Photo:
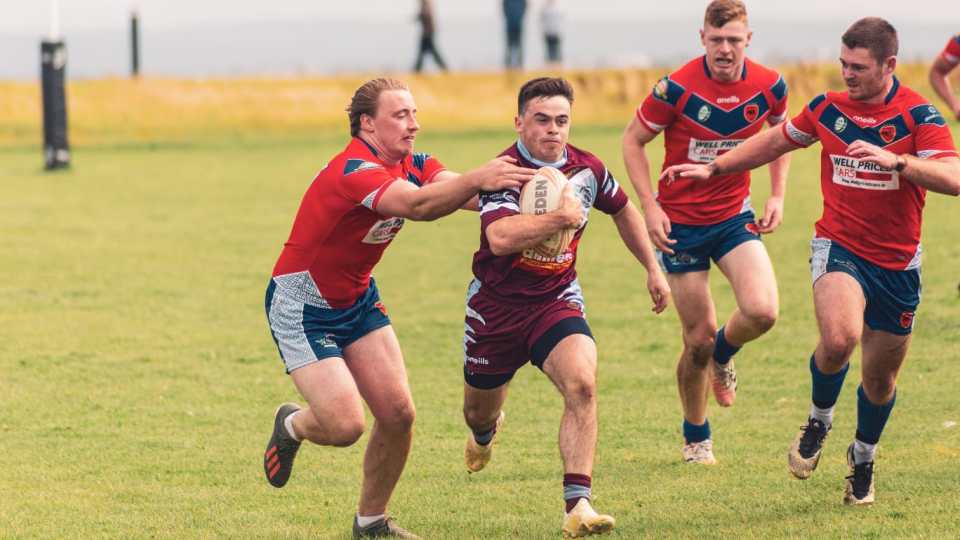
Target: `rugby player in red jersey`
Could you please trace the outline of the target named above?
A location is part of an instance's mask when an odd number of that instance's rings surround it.
[[[639,108],[623,135],[623,153],[628,173],[639,196],[649,234],[658,249],[658,257],[668,277],[682,329],[683,348],[677,366],[677,378],[683,413],[683,458],[686,463],[716,464],[707,412],[708,397],[711,385],[718,404],[729,408],[735,401],[737,380],[732,357],[745,344],[760,337],[774,325],[778,315],[778,291],[772,264],[759,235],[773,232],[781,222],[789,155],[770,163],[771,191],[759,221],[751,208],[749,171],[722,175],[703,183],[686,180],[659,183],[657,194],[652,193],[649,166],[644,146],[663,131],[666,153],[663,168],[682,163],[708,163],[739,145],[744,139],[761,131],[764,123],[775,126],[787,117],[787,85],[780,74],[750,60],[744,53],[752,38],[745,7],[740,0],[713,0],[706,9],[701,39],[707,53],[660,80]],[[709,283],[711,258],[732,286],[737,307],[719,330]]]
[[[597,438],[596,372],[597,350],[584,314],[584,300],[575,269],[577,250],[592,207],[612,216],[624,244],[647,270],[647,286],[656,314],[665,310],[670,295],[667,283],[658,266],[639,211],[631,204],[613,176],[597,157],[568,143],[574,91],[566,80],[557,78],[539,78],[526,82],[518,94],[517,142],[502,153],[526,167],[553,166],[569,178],[559,209],[540,215],[520,214],[519,205],[520,190],[515,187],[482,192],[479,199],[481,214],[481,244],[473,259],[474,276],[467,293],[464,342],[464,417],[471,432],[464,452],[468,471],[479,472],[490,461],[493,439],[503,419],[502,409],[510,381],[517,370],[530,361],[547,375],[565,399],[560,428],[559,445],[563,466],[563,492],[566,505],[562,531],[566,537],[586,536],[611,530],[614,518],[596,513],[591,505],[591,478]],[[554,257],[543,256],[533,248],[564,227],[577,229],[567,250]]]
[[[915,312],[920,300],[921,222],[926,192],[960,195],[960,160],[944,118],[928,101],[900,83],[894,74],[897,63],[898,41],[895,29],[884,19],[872,17],[859,20],[843,34],[840,61],[847,92],[828,92],[816,97],[782,128],[754,136],[710,165],[680,165],[666,169],[661,179],[707,182],[716,176],[758,167],[798,148],[821,142],[821,188],[825,210],[815,227],[811,263],[814,302],[820,339],[809,363],[812,379],[811,413],[788,451],[788,468],[797,478],[806,479],[816,469],[853,351],[859,342],[862,354],[862,384],[858,387],[857,430],[846,454],[850,471],[845,487],[845,504],[870,504],[875,498],[873,467],[876,447],[895,402],[897,376],[908,351]]]
[[[412,441],[412,426],[415,414],[401,351],[370,273],[406,219],[431,220],[451,213],[483,191],[517,187],[533,176],[533,170],[516,166],[511,158],[500,158],[462,176],[447,170],[434,157],[412,151],[419,127],[413,96],[403,83],[390,79],[376,79],[363,84],[354,95],[348,111],[352,140],[317,176],[302,199],[290,236],[277,260],[264,302],[270,327],[287,372],[308,406],[282,405],[275,415],[273,431],[264,456],[264,472],[271,486],[282,487],[289,478],[296,453],[304,439],[319,445],[350,447],[364,431],[364,400],[375,419],[364,458],[362,490],[352,536],[416,538],[385,515],[387,504],[404,467]]]
[[[960,99],[954,94],[949,75],[960,63],[960,34],[952,37],[944,49],[934,62],[929,74],[929,81],[934,90],[947,105],[953,117],[960,120]]]

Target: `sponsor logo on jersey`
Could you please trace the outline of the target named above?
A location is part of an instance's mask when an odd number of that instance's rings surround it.
[[[713,161],[721,155],[735,148],[743,142],[743,139],[733,139],[701,140],[691,138],[689,142],[688,155],[688,160],[695,163],[709,163]]]
[[[707,121],[711,115],[711,111],[709,105],[704,105],[698,110],[697,117],[698,121],[702,123]]]
[[[906,311],[901,313],[900,318],[900,324],[902,328],[907,329],[911,327],[914,318],[915,312],[908,312]]]
[[[363,243],[370,244],[383,244],[391,241],[401,229],[404,223],[404,218],[392,217],[387,219],[376,221],[362,240]]]
[[[884,142],[889,144],[893,141],[897,133],[897,128],[893,125],[886,125],[881,127],[879,131],[879,135]]]
[[[759,105],[755,103],[750,103],[745,106],[743,110],[744,118],[750,123],[756,121],[759,115]]]
[[[718,97],[715,101],[719,104],[733,104],[740,103],[740,97],[734,95],[734,96],[722,97]]]
[[[843,132],[847,126],[847,121],[843,116],[839,116],[836,120],[833,127],[835,132],[839,133]]]
[[[837,184],[855,188],[873,190],[899,190],[899,176],[897,172],[880,166],[874,163],[863,161],[844,155],[830,155],[833,170],[832,181]]]

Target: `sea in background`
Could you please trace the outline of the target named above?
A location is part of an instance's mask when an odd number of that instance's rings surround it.
[[[325,75],[347,73],[395,73],[411,70],[420,30],[411,17],[398,22],[366,21],[355,19],[274,20],[261,22],[186,24],[182,26],[154,28],[146,20],[141,23],[141,73],[150,76],[198,78],[221,77]],[[674,66],[702,52],[698,34],[700,23],[696,18],[644,20],[606,19],[599,17],[565,21],[563,48],[565,66],[573,68]],[[801,61],[831,61],[838,56],[839,36],[852,21],[844,20],[801,21],[752,19],[754,37],[748,53],[753,59],[772,64]],[[500,17],[438,20],[437,43],[448,64],[455,70],[482,71],[500,69],[504,52],[504,30]],[[124,76],[129,72],[129,37],[127,27],[76,30],[64,36],[69,52],[68,74],[72,78],[98,78]],[[903,61],[931,61],[957,29],[955,22],[906,21],[897,24],[901,45],[900,56]],[[0,34],[0,79],[31,80],[38,78],[40,36],[6,31]],[[530,18],[525,33],[525,68],[544,68],[542,37],[535,18]],[[429,71],[435,67],[427,61]]]

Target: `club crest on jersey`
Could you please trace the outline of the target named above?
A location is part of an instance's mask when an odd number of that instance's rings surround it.
[[[697,115],[698,121],[702,123],[707,121],[711,115],[711,111],[709,105],[703,105],[698,111]]]
[[[743,112],[744,118],[750,123],[756,121],[759,115],[759,106],[755,103],[750,103],[745,106]]]
[[[908,312],[906,311],[901,313],[900,320],[900,324],[902,328],[907,329],[911,327],[914,317],[914,312]]]
[[[879,134],[882,140],[886,143],[891,143],[894,139],[896,135],[897,131],[896,126],[892,125],[885,125],[879,129]]]
[[[838,133],[842,132],[846,129],[847,125],[847,121],[844,117],[840,116],[836,120],[834,124],[834,131]]]

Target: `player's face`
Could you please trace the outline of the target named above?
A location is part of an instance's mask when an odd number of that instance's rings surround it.
[[[745,21],[736,20],[728,22],[719,28],[706,23],[701,31],[701,40],[706,50],[706,61],[712,77],[722,81],[733,81],[740,77],[745,55],[745,50],[753,36]]]
[[[380,94],[375,116],[369,118],[367,125],[371,131],[370,136],[376,141],[375,146],[384,153],[386,158],[393,160],[403,159],[413,151],[416,134],[420,128],[416,118],[417,110],[411,93],[406,90],[387,90]]]
[[[871,54],[868,48],[857,47],[852,49],[842,44],[840,58],[843,79],[848,89],[848,94],[851,99],[864,101],[880,97],[884,91],[893,74],[896,63],[896,57],[890,57],[884,62],[878,62]]]
[[[516,130],[523,144],[537,160],[548,162],[555,162],[561,158],[569,137],[571,117],[571,103],[566,97],[560,96],[545,97],[535,98],[527,102],[524,112],[515,119]]]

